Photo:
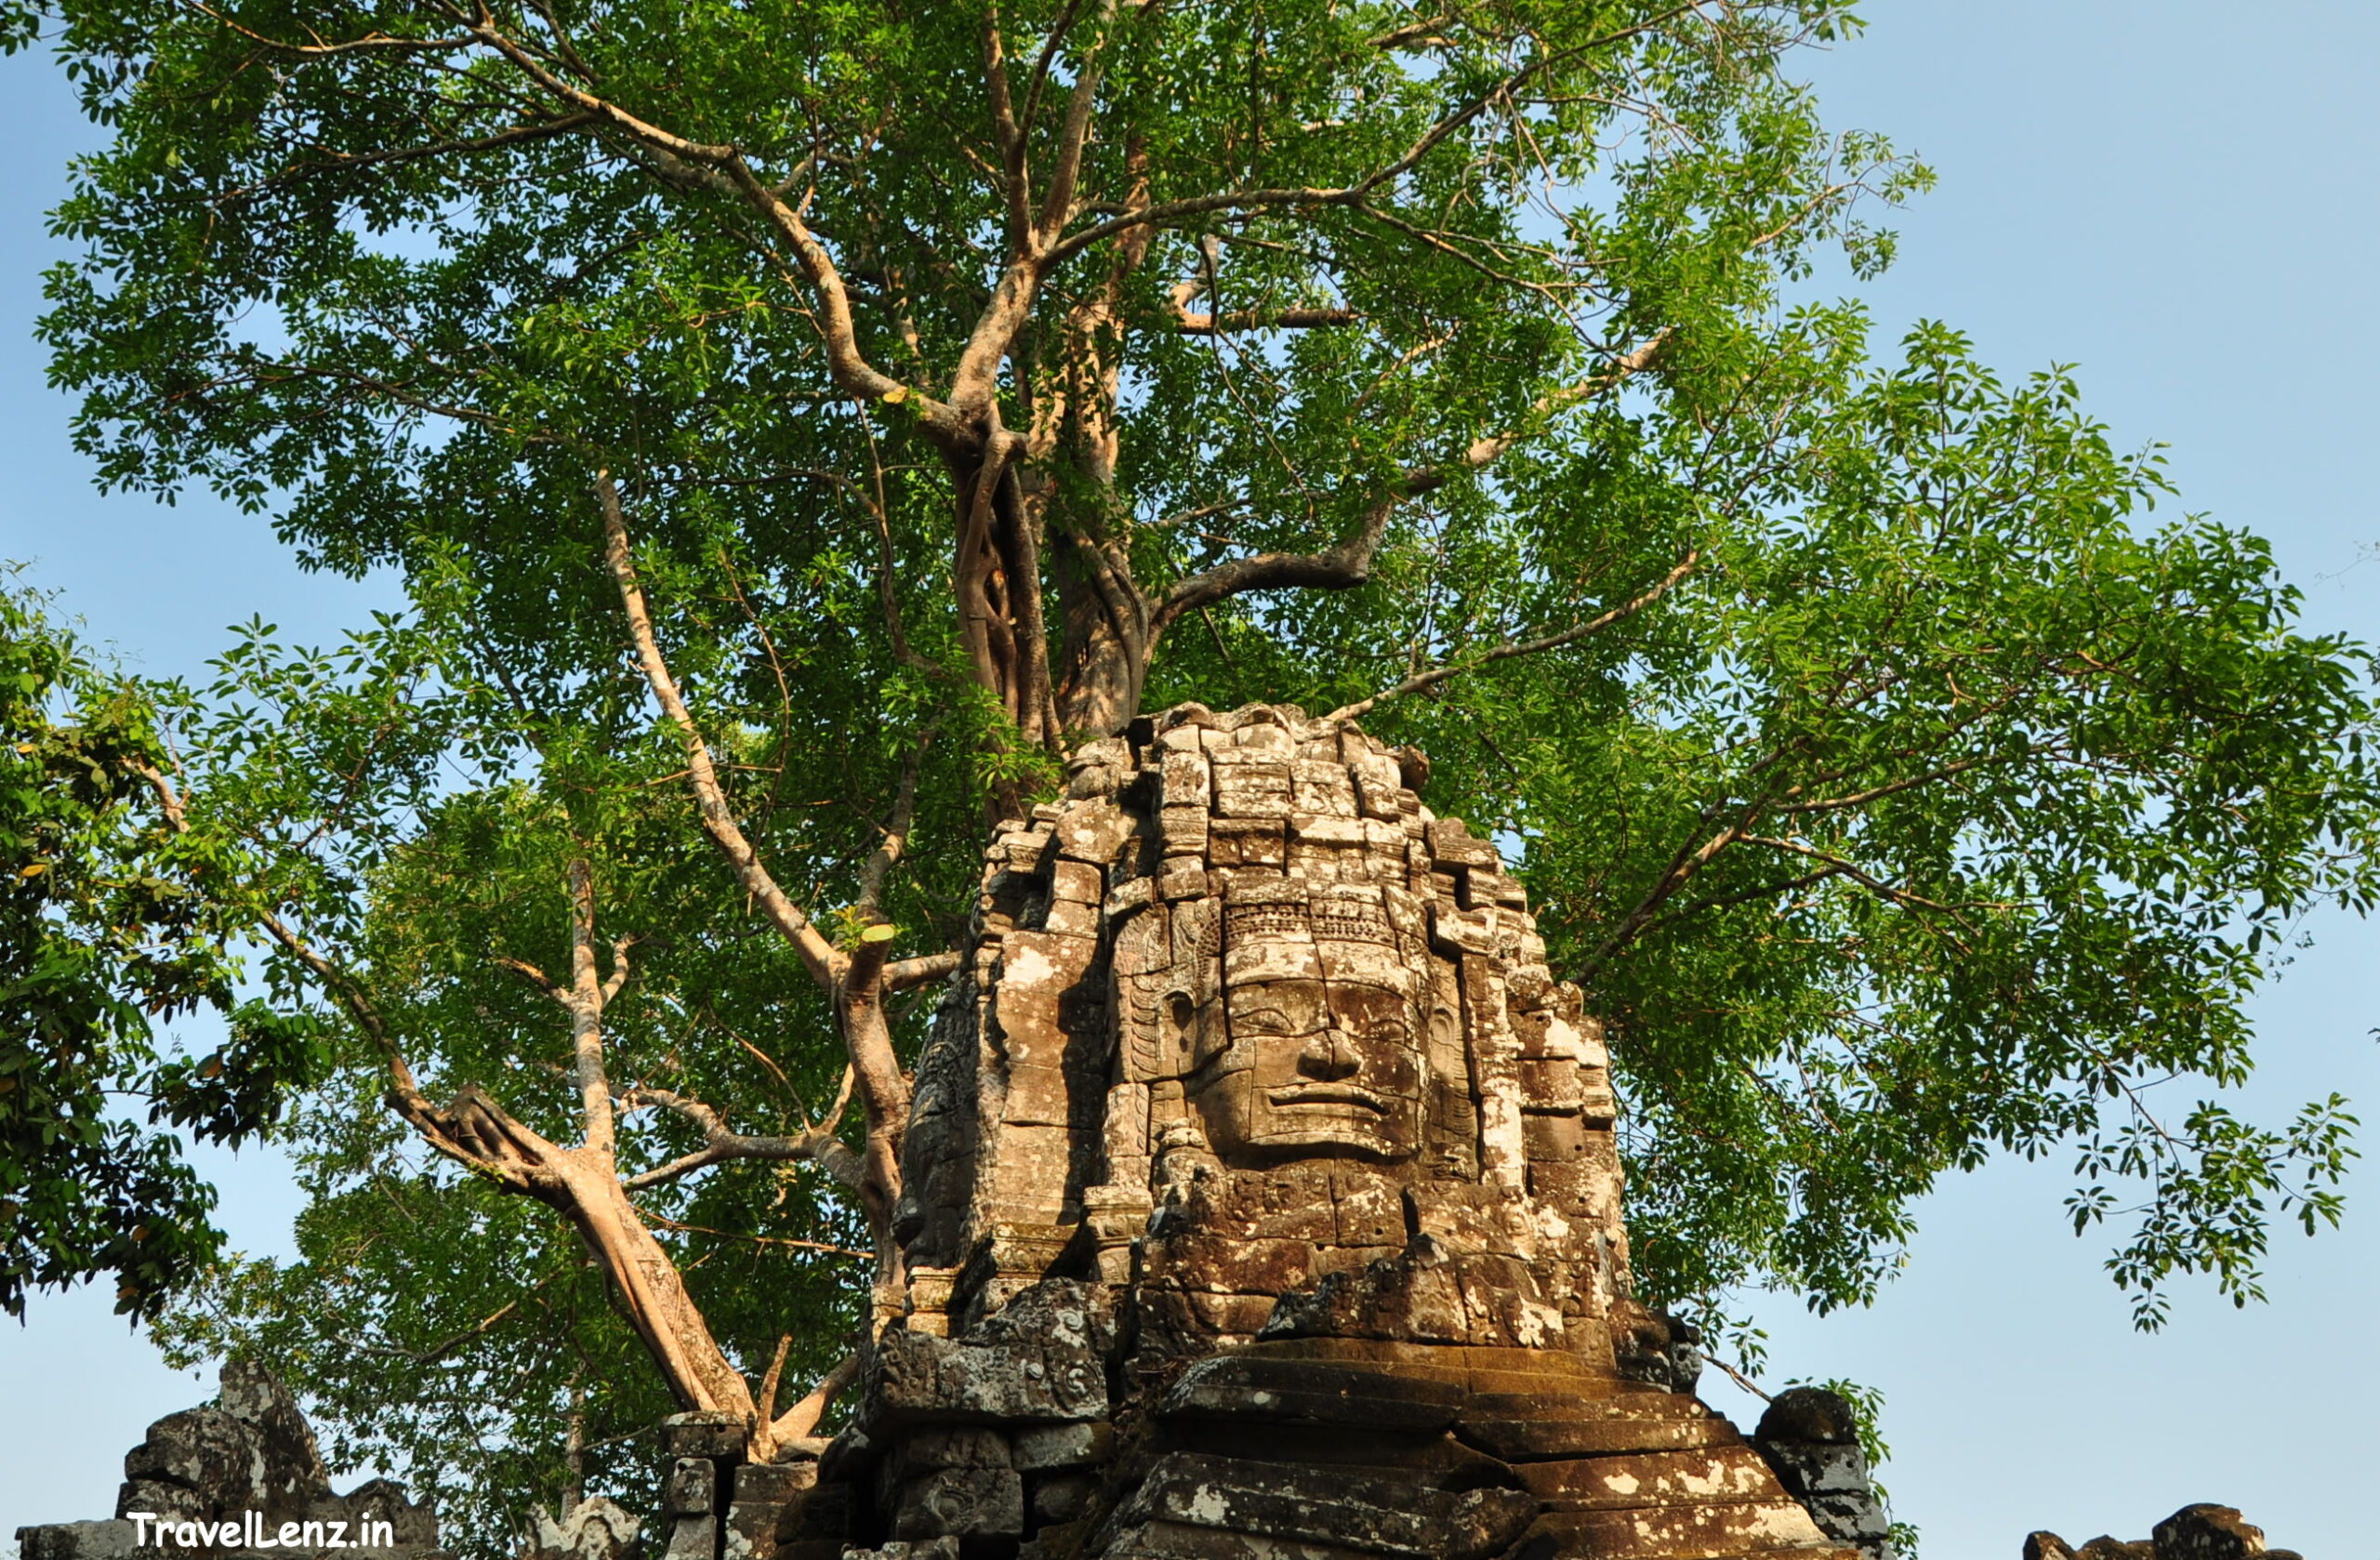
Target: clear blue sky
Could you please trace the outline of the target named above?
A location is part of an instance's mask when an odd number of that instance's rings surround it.
[[[2012,376],[2055,361],[2079,364],[2088,403],[2125,445],[2167,441],[2185,505],[2270,536],[2315,625],[2380,641],[2380,562],[2358,562],[2380,536],[2369,470],[2380,309],[2369,279],[2380,232],[2372,169],[2380,166],[2380,7],[2329,0],[2267,8],[2174,0],[1873,0],[1870,35],[1811,65],[1835,125],[1884,130],[1935,163],[1942,187],[1902,218],[1902,261],[1867,292],[1886,342],[1919,316],[1950,321]],[[2097,1266],[2104,1250],[2059,1221],[2064,1163],[1988,1169],[1929,1199],[1907,1274],[1873,1310],[1814,1321],[1787,1301],[1769,1307],[1774,1378],[1847,1376],[1883,1388],[1896,1459],[1884,1471],[1900,1514],[1924,1528],[1925,1560],[2013,1560],[2030,1528],[2134,1539],[2188,1501],[2240,1504],[2275,1543],[2326,1560],[2380,1557],[2368,1466],[2380,1385],[2380,1171],[2357,1176],[2347,1230],[2311,1242],[2283,1235],[2270,1264],[2271,1304],[2241,1312],[2188,1288],[2165,1333],[2143,1339]],[[301,637],[324,637],[386,593],[299,575],[260,522],[192,500],[175,509],[92,496],[29,334],[63,160],[86,138],[46,60],[0,67],[0,557],[28,558],[97,633],[156,673],[192,668],[223,643],[222,626],[258,611]],[[28,1328],[0,1329],[0,1542],[17,1524],[107,1514],[122,1454],[151,1420],[212,1391],[169,1372],[89,1294],[34,1300]],[[2368,976],[2376,931],[2353,920],[2315,920],[2313,946],[2257,1008],[2264,1066],[2248,1097],[2271,1118],[2335,1088],[2360,1102],[2380,1159],[2380,985]],[[270,1159],[226,1166],[226,1226],[252,1250],[281,1249],[295,1199]],[[1713,1403],[1741,1416],[1751,1401],[1715,1385]]]

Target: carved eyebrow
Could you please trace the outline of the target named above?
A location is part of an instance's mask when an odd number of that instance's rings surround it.
[[[1259,1007],[1233,1009],[1230,1015],[1234,1020],[1250,1021],[1272,1020],[1287,1025],[1292,1022],[1292,1017],[1286,1009],[1274,1005],[1267,1005]]]

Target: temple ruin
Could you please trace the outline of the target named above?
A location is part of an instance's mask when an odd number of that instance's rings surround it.
[[[1068,795],[993,839],[975,911],[972,953],[944,1000],[919,1066],[897,1221],[906,1282],[879,1295],[876,1334],[857,1408],[780,1524],[776,1560],[1012,1556],[1025,1560],[1366,1560],[1793,1554],[1881,1560],[1888,1546],[1855,1445],[1831,1461],[1839,1488],[1790,1493],[1763,1452],[1693,1395],[1664,1323],[1633,1300],[1606,1051],[1575,988],[1553,979],[1523,892],[1490,842],[1420,802],[1421,758],[1290,707],[1256,705],[1225,715],[1187,704],[1086,747],[1071,762]]]

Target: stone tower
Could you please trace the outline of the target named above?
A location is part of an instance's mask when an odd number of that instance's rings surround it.
[[[778,1537],[784,1560],[866,1555],[1206,1560],[1738,1555],[1789,1551],[1848,1560],[1731,1426],[1686,1394],[1621,1373],[1613,1334],[1633,1341],[1647,1319],[1632,1299],[1606,1050],[1575,989],[1552,979],[1522,892],[1489,843],[1421,805],[1419,756],[1386,749],[1355,728],[1263,705],[1219,715],[1191,704],[1143,721],[1076,757],[1066,799],[998,835],[988,853],[970,960],[949,988],[920,1064],[896,1227],[908,1270],[905,1302],[881,1314],[857,1412]]]

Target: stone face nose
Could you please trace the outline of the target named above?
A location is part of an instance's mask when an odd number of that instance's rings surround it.
[[[1362,1057],[1344,1030],[1333,1026],[1310,1039],[1300,1054],[1299,1070],[1303,1076],[1322,1081],[1339,1081],[1352,1077],[1362,1070]]]

